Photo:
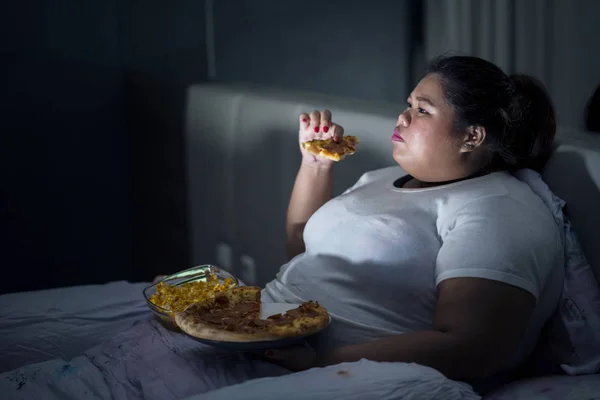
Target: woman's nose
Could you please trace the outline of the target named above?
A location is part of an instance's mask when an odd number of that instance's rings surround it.
[[[407,109],[400,114],[398,118],[398,125],[404,127],[408,127],[410,124],[410,110]]]

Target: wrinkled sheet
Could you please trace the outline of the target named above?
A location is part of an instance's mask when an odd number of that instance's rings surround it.
[[[282,398],[286,400],[301,399],[479,399],[468,385],[448,380],[435,370],[414,364],[394,363],[377,363],[365,360],[292,374],[283,369],[251,356],[223,351],[202,345],[181,334],[168,331],[151,316],[141,295],[145,283],[114,282],[110,284],[74,287],[0,296],[0,364],[5,368],[12,365],[13,369],[0,375],[0,399],[186,399],[190,400],[226,398],[230,400],[259,398],[263,400]],[[552,377],[518,382],[508,385],[485,397],[490,400],[542,398],[552,399],[573,398],[600,399],[600,375],[575,377]]]
[[[66,400],[93,399],[112,399],[116,400],[133,399],[161,400],[180,399],[243,382],[249,379],[282,375],[290,372],[252,355],[222,351],[203,345],[180,333],[169,331],[153,318],[135,321],[131,328],[116,335],[108,341],[85,351],[83,355],[68,361],[59,359],[28,365],[0,375],[0,396],[3,400],[22,399]]]
[[[134,322],[132,327],[69,361],[53,360],[26,366],[0,375],[0,393],[5,400],[22,399],[66,400],[91,399],[140,399],[155,400],[219,398],[238,399],[321,399],[438,399],[442,400],[479,399],[468,385],[449,380],[435,370],[415,364],[397,363],[378,363],[365,360],[292,374],[282,368],[263,360],[261,355],[230,352],[203,345],[180,333],[169,331],[152,317]]]
[[[592,375],[568,376],[551,376],[517,381],[504,386],[485,397],[484,400],[529,400],[533,399],[540,400],[600,400],[600,374],[594,374]]]
[[[222,399],[233,400],[251,399],[270,400],[302,400],[306,399],[317,400],[393,400],[401,399],[412,400],[474,400],[482,398],[473,392],[470,385],[450,380],[434,369],[413,363],[380,363],[363,359],[357,362],[341,364],[324,368],[316,368],[306,371],[275,378],[255,379],[242,384],[231,386],[205,394],[191,397],[185,400],[218,400]]]
[[[233,353],[202,345],[182,334],[167,330],[152,317],[141,294],[147,283],[115,282],[103,285],[91,285],[12,294],[0,296],[0,372],[8,371],[0,375],[0,399],[183,399],[190,396],[202,396],[222,388],[239,388],[257,378],[267,379],[266,385],[254,386],[260,391],[270,388],[287,388],[289,397],[300,393],[302,398],[309,396],[331,398],[427,398],[422,396],[410,397],[424,392],[435,393],[440,388],[452,396],[447,399],[476,398],[468,386],[448,380],[432,369],[412,364],[380,364],[367,361],[322,369],[315,369],[295,374],[249,354]],[[246,398],[254,397],[244,389],[237,395]],[[336,380],[322,379],[332,375],[337,378],[341,385],[331,385]],[[312,382],[308,393],[306,382]]]
[[[273,400],[279,399],[292,400],[310,399],[315,400],[369,400],[381,399],[390,400],[400,399],[429,400],[480,399],[467,385],[447,380],[435,370],[414,364],[396,363],[377,363],[365,360],[355,363],[346,363],[324,369],[316,369],[277,378],[259,379],[213,391],[204,395],[193,396],[185,400],[211,400],[224,399],[231,400],[250,399]],[[484,396],[484,400],[600,400],[600,374],[575,376],[549,376],[516,381],[506,385]]]
[[[99,285],[88,285],[0,295],[0,372],[8,371],[24,365],[55,359],[70,359],[81,354],[86,350],[109,339],[116,333],[129,328],[135,321],[148,316],[149,311],[142,294],[143,290],[149,283],[130,283],[122,281]]]

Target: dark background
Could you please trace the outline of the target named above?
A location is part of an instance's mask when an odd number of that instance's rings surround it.
[[[228,82],[247,81],[259,84],[374,100],[385,100],[403,103],[415,75],[412,58],[422,42],[422,2],[415,0],[379,0],[363,1],[216,0],[207,20],[205,1],[123,0],[27,0],[0,5],[1,63],[0,224],[0,293],[118,280],[149,280],[159,272],[172,272],[188,267],[183,128],[186,88],[191,84],[210,80]],[[207,48],[206,20],[211,28]]]

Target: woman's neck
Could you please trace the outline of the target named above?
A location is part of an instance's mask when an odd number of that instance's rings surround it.
[[[450,184],[466,180],[475,178],[486,175],[494,171],[490,169],[486,168],[479,171],[460,178],[449,180],[436,182],[432,182],[422,181],[414,178],[406,182],[403,186],[406,188],[426,188],[433,187]]]

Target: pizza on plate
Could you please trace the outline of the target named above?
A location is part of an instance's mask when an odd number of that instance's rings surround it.
[[[356,146],[359,142],[358,138],[354,136],[344,136],[340,142],[335,142],[333,138],[325,139],[317,139],[300,143],[302,148],[312,155],[323,157],[333,161],[341,161],[345,156],[354,154],[356,150]]]
[[[175,322],[182,331],[193,337],[218,341],[235,342],[248,342],[284,339],[310,335],[319,331],[329,324],[329,315],[326,309],[317,303],[312,301],[303,303],[296,308],[288,311],[284,314],[277,314],[264,319],[260,319],[261,300],[260,296],[261,288],[245,286],[230,289],[204,301],[192,304],[186,310],[175,314]]]

